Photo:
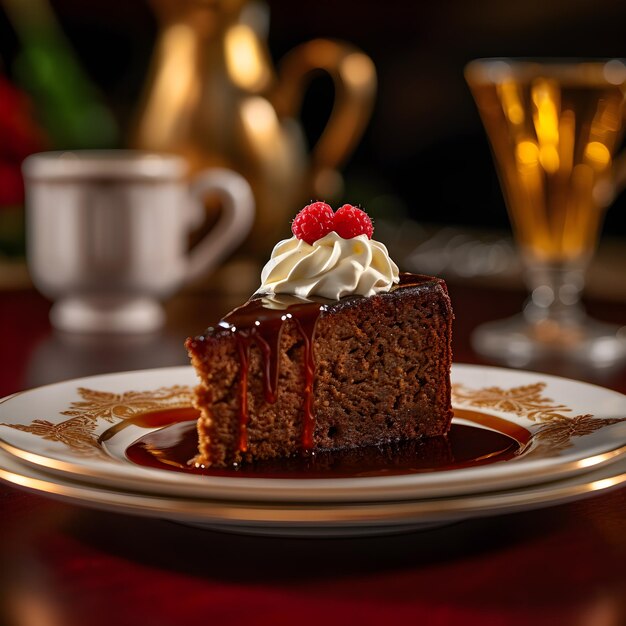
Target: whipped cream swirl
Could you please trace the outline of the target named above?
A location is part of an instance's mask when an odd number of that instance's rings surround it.
[[[399,282],[399,271],[397,266],[391,259],[385,245],[377,241],[368,239],[367,235],[360,235],[351,239],[344,239],[333,231],[311,245],[295,237],[281,241],[274,247],[270,259],[262,270],[261,278],[262,284],[256,293],[269,294],[290,294],[302,297],[316,296],[331,299],[337,299],[349,295],[369,296],[390,290],[393,284]]]

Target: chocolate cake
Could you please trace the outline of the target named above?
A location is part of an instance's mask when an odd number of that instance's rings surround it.
[[[446,434],[451,423],[450,383],[452,310],[445,283],[439,278],[401,273],[399,283],[385,293],[329,299],[275,294],[268,298],[257,295],[200,336],[188,339],[186,346],[200,379],[195,401],[202,414],[198,421],[199,449],[195,462],[199,465],[221,467],[250,461],[324,450],[352,448]]]

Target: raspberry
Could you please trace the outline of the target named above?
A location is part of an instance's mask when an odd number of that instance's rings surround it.
[[[333,228],[338,235],[345,239],[350,239],[360,235],[365,234],[371,240],[373,233],[373,225],[371,220],[365,211],[348,204],[346,204],[337,210],[334,216],[334,226]]]
[[[333,230],[334,218],[334,214],[332,209],[326,202],[315,202],[303,208],[297,215],[292,222],[292,231],[296,238],[303,240],[312,245],[314,242],[323,237]]]

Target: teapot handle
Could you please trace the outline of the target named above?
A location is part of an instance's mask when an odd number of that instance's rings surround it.
[[[373,63],[367,55],[347,43],[323,39],[316,39],[297,46],[284,57],[280,65],[278,86],[272,99],[279,117],[295,117],[301,106],[305,91],[315,72],[322,70],[329,74],[335,85],[335,102],[327,124],[312,151],[311,160],[311,173],[314,194],[321,198],[333,194],[338,176],[336,170],[352,152],[363,133],[372,111],[376,92],[376,71]]]

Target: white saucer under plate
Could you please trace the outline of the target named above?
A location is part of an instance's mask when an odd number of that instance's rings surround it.
[[[101,375],[63,382],[16,394],[0,401],[0,450],[49,477],[49,481],[79,481],[92,487],[147,494],[168,498],[173,496],[237,502],[276,503],[320,503],[377,502],[436,498],[510,489],[574,476],[618,461],[626,451],[626,395],[576,381],[530,372],[469,365],[454,365],[452,374],[454,407],[457,412],[488,414],[528,433],[531,438],[523,453],[509,460],[480,466],[446,471],[368,477],[292,479],[194,475],[140,466],[129,461],[124,452],[131,443],[151,430],[133,425],[132,419],[146,412],[188,406],[196,377],[191,367],[167,368]],[[115,431],[114,435],[102,443],[100,435]]]
[[[483,517],[556,505],[605,492],[626,484],[626,456],[608,465],[562,479],[541,484],[494,492],[412,500],[365,502],[251,502],[140,493],[79,482],[50,475],[33,465],[22,462],[0,450],[0,478],[23,488],[71,503],[109,511],[167,519],[207,529],[246,534],[299,537],[332,537],[377,535],[427,529],[431,527],[477,517]]]

